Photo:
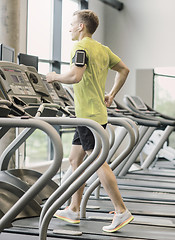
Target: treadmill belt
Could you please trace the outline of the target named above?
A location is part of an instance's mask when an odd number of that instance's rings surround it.
[[[117,180],[119,187],[122,186],[135,186],[146,187],[151,189],[155,188],[159,188],[160,190],[165,189],[168,191],[170,189],[175,191],[174,184],[175,180],[174,182],[166,182],[147,179],[145,180],[137,179],[121,178],[117,178]]]
[[[160,216],[175,217],[175,211],[172,211],[175,207],[173,204],[166,204],[160,203],[162,204],[154,203],[142,202],[142,203],[133,201],[133,202],[125,200],[125,204],[127,207],[132,213],[133,214],[141,215]],[[105,200],[99,199],[97,200],[93,199],[89,199],[87,207],[87,211],[99,212],[108,213],[114,210],[112,203],[110,200]],[[96,206],[100,208],[94,208],[95,205]],[[93,208],[92,210],[90,206],[93,206]]]
[[[158,201],[162,201],[166,202],[173,203],[175,204],[175,194],[173,193],[159,191],[153,190],[155,189],[151,189],[148,191],[139,189],[137,190],[132,189],[132,187],[125,190],[125,189],[120,188],[120,185],[119,188],[121,194],[124,199],[134,199],[141,200]],[[100,190],[100,194],[102,197],[107,195],[106,194],[106,193],[102,187]]]
[[[155,181],[153,180],[157,181],[170,182],[175,182],[175,175],[173,176],[157,175],[146,174],[139,172],[133,172],[131,173],[126,173],[128,174],[124,176],[127,178],[140,180],[148,180],[146,179],[150,180]]]
[[[151,239],[163,240],[167,239],[170,240],[174,240],[175,238],[175,231],[174,227],[163,227],[150,225],[146,225],[136,224],[134,220],[132,223],[127,225],[117,232],[115,233],[106,233],[102,231],[102,227],[105,225],[110,225],[109,221],[95,221],[84,219],[86,220],[81,220],[80,224],[75,225],[69,224],[60,220],[53,218],[49,226],[49,230],[53,229],[57,229],[70,231],[81,231],[83,235],[79,236],[76,236],[76,239],[95,239],[93,240],[102,239],[107,239],[111,240],[112,239],[117,240],[119,236],[120,237],[122,238],[124,237],[129,238],[144,239],[148,239],[153,240]],[[24,226],[28,225],[29,229],[33,227],[37,228],[38,224],[38,219],[35,218],[35,222],[33,219],[28,219],[18,220],[13,223],[13,226],[20,227]]]

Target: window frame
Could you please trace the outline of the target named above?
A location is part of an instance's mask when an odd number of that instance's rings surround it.
[[[61,71],[61,65],[67,65],[71,64],[69,62],[65,62],[61,60],[61,45],[62,23],[62,1],[64,0],[53,0],[53,25],[52,30],[53,34],[52,45],[52,58],[51,60],[47,59],[38,59],[38,62],[47,63],[51,64],[50,65],[50,71],[55,71],[56,73],[60,73]],[[88,9],[88,0],[78,0],[80,5],[80,9]]]

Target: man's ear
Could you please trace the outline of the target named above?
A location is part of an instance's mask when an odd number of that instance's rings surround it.
[[[84,29],[85,25],[83,23],[79,23],[79,29],[78,27],[79,31],[82,31]]]

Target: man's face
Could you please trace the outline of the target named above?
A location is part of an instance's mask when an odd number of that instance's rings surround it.
[[[78,40],[79,36],[79,32],[80,34],[79,29],[80,25],[77,15],[76,15],[74,16],[73,17],[70,25],[70,29],[69,32],[71,32],[71,37],[73,41]]]

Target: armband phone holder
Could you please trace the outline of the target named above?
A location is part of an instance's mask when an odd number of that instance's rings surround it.
[[[87,65],[87,61],[86,52],[83,50],[77,50],[74,57],[73,56],[72,63],[74,63],[76,66],[81,67],[85,66],[86,63]]]

